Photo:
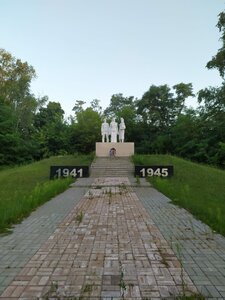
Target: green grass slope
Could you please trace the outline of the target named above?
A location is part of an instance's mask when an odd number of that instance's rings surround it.
[[[89,165],[94,157],[91,155],[68,155],[66,156],[56,156],[24,166],[7,169],[0,171],[0,232],[4,232],[13,224],[18,222],[37,207],[63,191],[67,189],[72,180],[71,178],[60,180],[49,180],[50,165]]]
[[[186,209],[213,229],[222,234],[225,235],[225,171],[215,168],[195,163],[176,157],[168,155],[134,155],[133,160],[136,165],[174,165],[174,175],[171,179],[152,178],[148,178],[152,185],[172,200],[176,204]]]

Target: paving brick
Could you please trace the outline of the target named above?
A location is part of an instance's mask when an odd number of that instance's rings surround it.
[[[220,297],[221,295],[219,291],[213,286],[208,286],[206,287],[208,291],[212,298],[213,297]]]
[[[10,286],[8,286],[4,291],[1,296],[2,297],[11,297],[11,296],[17,287],[12,285]]]

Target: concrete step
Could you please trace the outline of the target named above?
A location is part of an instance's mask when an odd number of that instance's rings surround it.
[[[125,157],[126,158],[122,157],[121,158],[115,157],[117,158],[96,158],[94,162],[92,163],[91,168],[91,177],[125,177],[133,175],[134,169],[133,165],[129,158]]]

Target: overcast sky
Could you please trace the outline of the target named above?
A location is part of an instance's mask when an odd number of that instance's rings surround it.
[[[84,100],[89,104],[92,99],[99,99],[104,108],[109,105],[112,94],[122,93],[126,96],[134,96],[140,98],[149,88],[151,84],[158,85],[167,84],[171,86],[181,82],[187,83],[192,82],[195,92],[206,87],[219,85],[221,81],[219,74],[216,70],[209,70],[205,68],[206,64],[222,45],[219,40],[220,34],[216,26],[218,15],[225,7],[225,1],[221,0],[0,0],[0,48],[4,48],[14,56],[32,65],[36,71],[38,78],[34,80],[31,87],[34,94],[38,96],[48,95],[50,101],[60,102],[67,115],[72,114],[72,110],[75,100]],[[193,100],[186,104],[195,105]]]

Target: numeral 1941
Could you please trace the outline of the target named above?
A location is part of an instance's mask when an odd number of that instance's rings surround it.
[[[60,168],[55,171],[55,172],[59,178],[60,177],[62,176],[65,177],[71,176],[74,177],[83,177],[83,169],[78,169],[80,170],[75,169],[75,168],[70,171],[70,170],[66,168],[62,169]]]

